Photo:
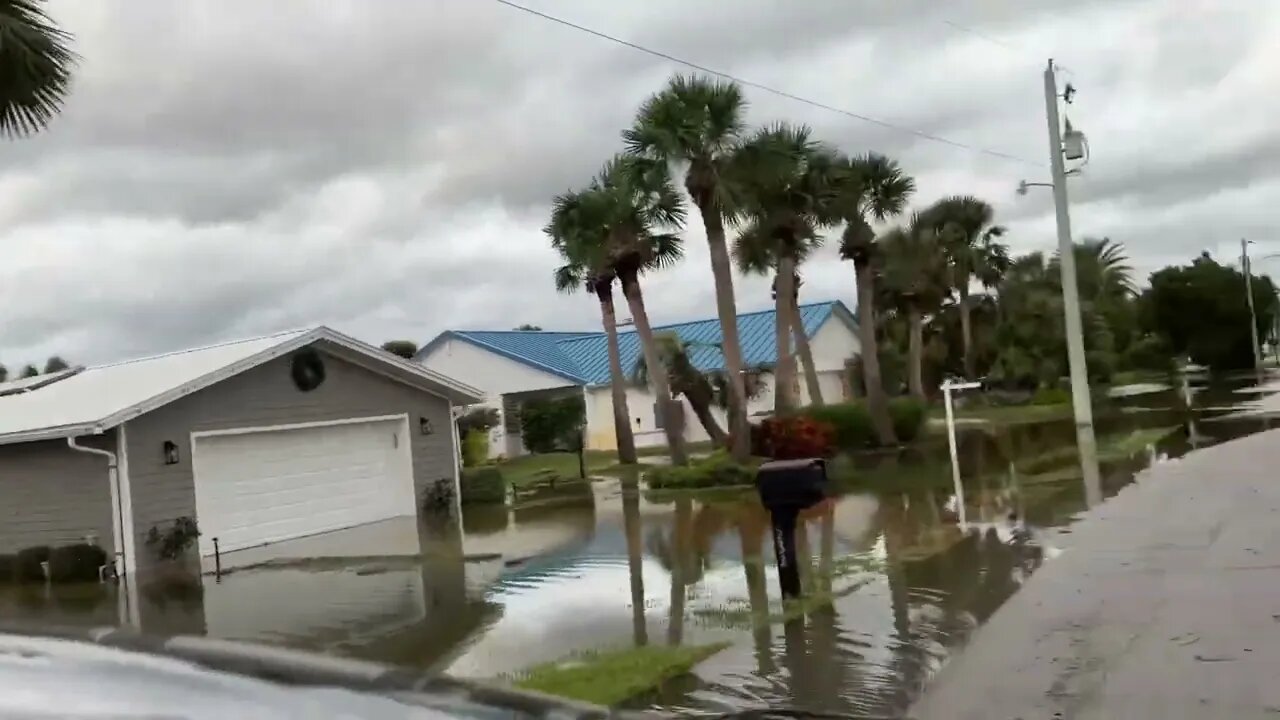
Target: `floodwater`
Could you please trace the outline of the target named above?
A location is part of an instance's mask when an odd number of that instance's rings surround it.
[[[963,496],[953,488],[944,435],[906,451],[842,459],[836,470],[847,482],[837,495],[801,516],[800,558],[808,599],[797,609],[780,605],[767,515],[752,493],[654,494],[618,479],[550,488],[521,498],[513,508],[467,508],[460,526],[393,527],[363,534],[345,545],[332,538],[259,566],[237,569],[219,578],[178,575],[146,583],[127,599],[113,586],[10,588],[0,591],[0,616],[9,621],[96,625],[130,621],[147,632],[205,634],[373,659],[476,678],[499,678],[585,650],[623,648],[639,644],[729,643],[689,674],[627,705],[690,714],[772,707],[879,717],[900,717],[937,669],[1039,568],[1057,555],[1056,543],[1095,494],[1110,498],[1146,467],[1224,440],[1267,429],[1277,420],[1256,410],[1277,385],[1259,388],[1250,376],[1169,388],[1154,386],[1112,400],[1120,408],[1097,422],[1101,486],[1093,496],[1084,488],[1071,421],[1001,427],[967,427],[959,433]],[[1189,416],[1171,409],[1186,391],[1196,410]],[[349,558],[334,556],[330,549],[347,546]]]

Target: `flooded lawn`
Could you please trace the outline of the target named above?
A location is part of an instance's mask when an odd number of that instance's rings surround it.
[[[835,464],[839,492],[801,517],[800,557],[808,599],[796,608],[779,604],[768,516],[752,493],[651,493],[625,481],[610,480],[543,490],[512,508],[467,508],[459,528],[413,528],[365,534],[367,547],[340,557],[288,559],[215,578],[148,584],[123,611],[113,587],[5,589],[0,595],[0,617],[58,624],[113,624],[125,617],[151,632],[200,634],[281,644],[483,678],[518,675],[533,666],[590,651],[608,651],[646,645],[726,645],[686,675],[624,705],[678,712],[714,712],[766,706],[891,717],[902,713],[941,664],[1041,566],[1057,555],[1056,543],[1086,505],[1070,420],[1010,426],[970,425],[960,435],[964,496],[955,494],[942,436],[904,452],[846,458]],[[1270,416],[1236,412],[1260,400],[1249,377],[1190,388],[1197,411],[1190,416],[1170,409],[1185,390],[1157,386],[1126,394],[1098,426],[1102,497],[1119,492],[1142,468],[1220,441],[1270,428]]]

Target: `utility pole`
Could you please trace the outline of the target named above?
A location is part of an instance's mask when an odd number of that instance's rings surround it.
[[[1044,72],[1044,86],[1058,242],[1072,400],[1078,447],[1080,454],[1085,483],[1087,504],[1092,505],[1102,499],[1096,445],[1077,283],[1074,250],[1070,226],[1065,161],[1058,107],[1058,94],[1054,63],[1050,58]]]
[[[1262,360],[1257,329],[1257,320],[1255,306],[1251,288],[1251,269],[1247,249],[1249,241],[1241,238],[1241,260],[1245,281],[1245,287],[1250,317],[1250,333],[1255,371],[1260,373],[1262,369]]]

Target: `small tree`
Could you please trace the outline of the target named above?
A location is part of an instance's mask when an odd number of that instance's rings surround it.
[[[0,383],[5,382],[8,377],[8,369],[2,364],[0,364]]]
[[[544,329],[540,326],[526,323],[518,326],[513,330],[517,331],[541,331]]]
[[[456,422],[460,436],[465,437],[472,429],[486,432],[499,424],[499,413],[497,409],[490,407],[477,407],[458,417]]]
[[[553,399],[530,400],[523,403],[521,409],[521,430],[524,444],[532,453],[547,453],[561,451],[578,451],[581,447],[581,435],[586,421],[582,396],[574,395],[568,397]]]
[[[71,366],[66,361],[59,356],[55,355],[48,358],[44,367],[43,373],[48,374],[62,371],[67,369]]]
[[[40,373],[37,367],[33,364],[28,364],[23,369],[21,377],[24,379],[38,376]]]
[[[413,359],[418,352],[419,349],[416,343],[406,340],[391,340],[381,344],[381,349],[406,359]]]

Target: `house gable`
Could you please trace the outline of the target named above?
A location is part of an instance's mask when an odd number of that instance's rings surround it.
[[[579,381],[545,367],[539,367],[532,362],[476,342],[458,333],[447,333],[431,342],[416,358],[428,369],[456,379],[481,390],[490,400],[509,393],[580,385]]]

